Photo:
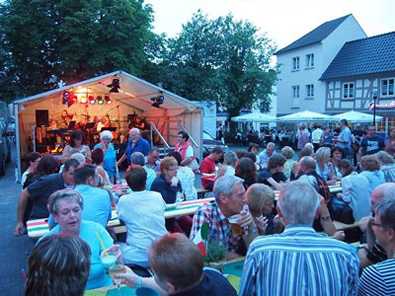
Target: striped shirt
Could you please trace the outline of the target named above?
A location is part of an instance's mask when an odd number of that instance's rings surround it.
[[[265,295],[329,295],[334,296],[341,295],[348,296],[357,294],[358,282],[359,261],[354,247],[317,233],[310,226],[288,225],[286,229],[282,234],[259,237],[251,243],[245,262],[241,282],[240,296],[252,295],[256,296]]]
[[[358,295],[363,296],[379,296],[383,295],[384,296],[395,295],[395,259],[389,259],[384,261],[368,267],[363,271],[360,282],[359,291]]]

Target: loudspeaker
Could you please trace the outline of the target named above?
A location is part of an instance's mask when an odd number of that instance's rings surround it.
[[[49,126],[49,111],[47,110],[36,110],[35,115],[36,122],[36,126],[39,127],[44,125],[45,126]]]

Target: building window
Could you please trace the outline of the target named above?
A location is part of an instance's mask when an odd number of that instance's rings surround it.
[[[293,98],[299,98],[300,96],[300,89],[299,85],[295,85],[297,86],[292,86],[293,94]]]
[[[308,98],[314,97],[314,86],[313,84],[310,84],[306,85],[306,97],[310,97]]]
[[[350,99],[354,98],[354,83],[350,82],[351,83],[344,83],[343,86],[343,98],[346,99]]]
[[[294,57],[293,60],[293,71],[295,71],[299,70],[300,66],[300,58],[298,57]]]
[[[306,57],[306,68],[313,68],[314,66],[314,54],[307,54]]]
[[[392,79],[385,79],[381,80],[381,96],[385,97],[386,96],[393,96],[394,94],[394,78],[390,78]]]

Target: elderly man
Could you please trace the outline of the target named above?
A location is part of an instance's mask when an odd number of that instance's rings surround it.
[[[17,209],[17,224],[15,230],[15,235],[22,235],[25,231],[25,227],[23,221],[28,200],[32,201],[32,210],[29,219],[34,219],[47,218],[49,214],[47,207],[48,198],[55,191],[74,186],[74,171],[79,165],[78,161],[74,159],[69,159],[64,164],[64,169],[62,173],[58,173],[45,176],[37,180],[22,191],[20,197]]]
[[[384,249],[388,259],[374,265],[367,267],[363,272],[360,283],[358,295],[395,295],[395,255],[395,199],[390,197],[386,197],[375,205],[375,216],[371,223],[374,232],[377,240]]]
[[[150,145],[148,141],[143,138],[142,138],[140,130],[137,128],[131,128],[129,132],[129,138],[128,143],[126,147],[125,152],[122,156],[118,161],[118,165],[122,163],[125,159],[125,157],[128,161],[129,165],[131,161],[131,155],[135,152],[139,152],[143,153],[144,156],[147,156],[150,150]]]
[[[354,248],[347,244],[315,232],[311,226],[320,204],[320,196],[307,184],[297,181],[286,184],[280,193],[280,197],[278,202],[279,214],[287,228],[282,234],[269,236],[262,236],[254,240],[250,245],[244,266],[241,282],[240,295],[267,295],[269,290],[271,295],[356,295],[358,282],[359,261]]]
[[[209,227],[209,239],[223,243],[227,248],[229,252],[229,258],[234,257],[236,254],[245,255],[246,247],[252,239],[257,230],[251,215],[248,210],[244,210],[247,201],[245,195],[245,190],[243,184],[243,179],[235,176],[223,176],[216,180],[213,191],[216,200],[200,207],[194,215],[192,228],[190,236],[192,240],[201,230],[203,224],[207,223]],[[231,223],[238,225],[232,229],[230,221],[236,215],[237,220]],[[235,231],[238,227],[241,231]]]
[[[275,145],[273,142],[269,142],[266,146],[266,149],[261,152],[258,156],[258,162],[260,169],[264,169],[267,168],[267,164],[269,160],[269,158],[273,155],[275,147]]]
[[[153,182],[157,176],[156,172],[145,164],[145,160],[144,155],[140,152],[133,152],[131,156],[131,164],[128,169],[129,171],[133,169],[135,167],[143,167],[147,175],[145,187],[149,191]]]
[[[365,267],[372,264],[380,262],[388,258],[385,251],[381,245],[379,241],[377,241],[373,227],[371,216],[360,219],[359,225],[362,231],[366,232],[367,244],[360,249],[359,248],[358,254],[360,258],[361,263],[361,267]],[[374,216],[374,210],[377,204],[385,198],[395,200],[395,183],[385,183],[378,186],[371,194],[371,202],[372,216]]]

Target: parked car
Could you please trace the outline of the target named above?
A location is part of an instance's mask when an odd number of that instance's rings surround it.
[[[210,134],[206,131],[203,131],[203,140],[202,138],[203,144],[203,158],[207,156],[211,151],[214,147],[221,147],[224,151],[225,153],[228,149],[228,145],[227,147],[222,141],[217,140]]]

